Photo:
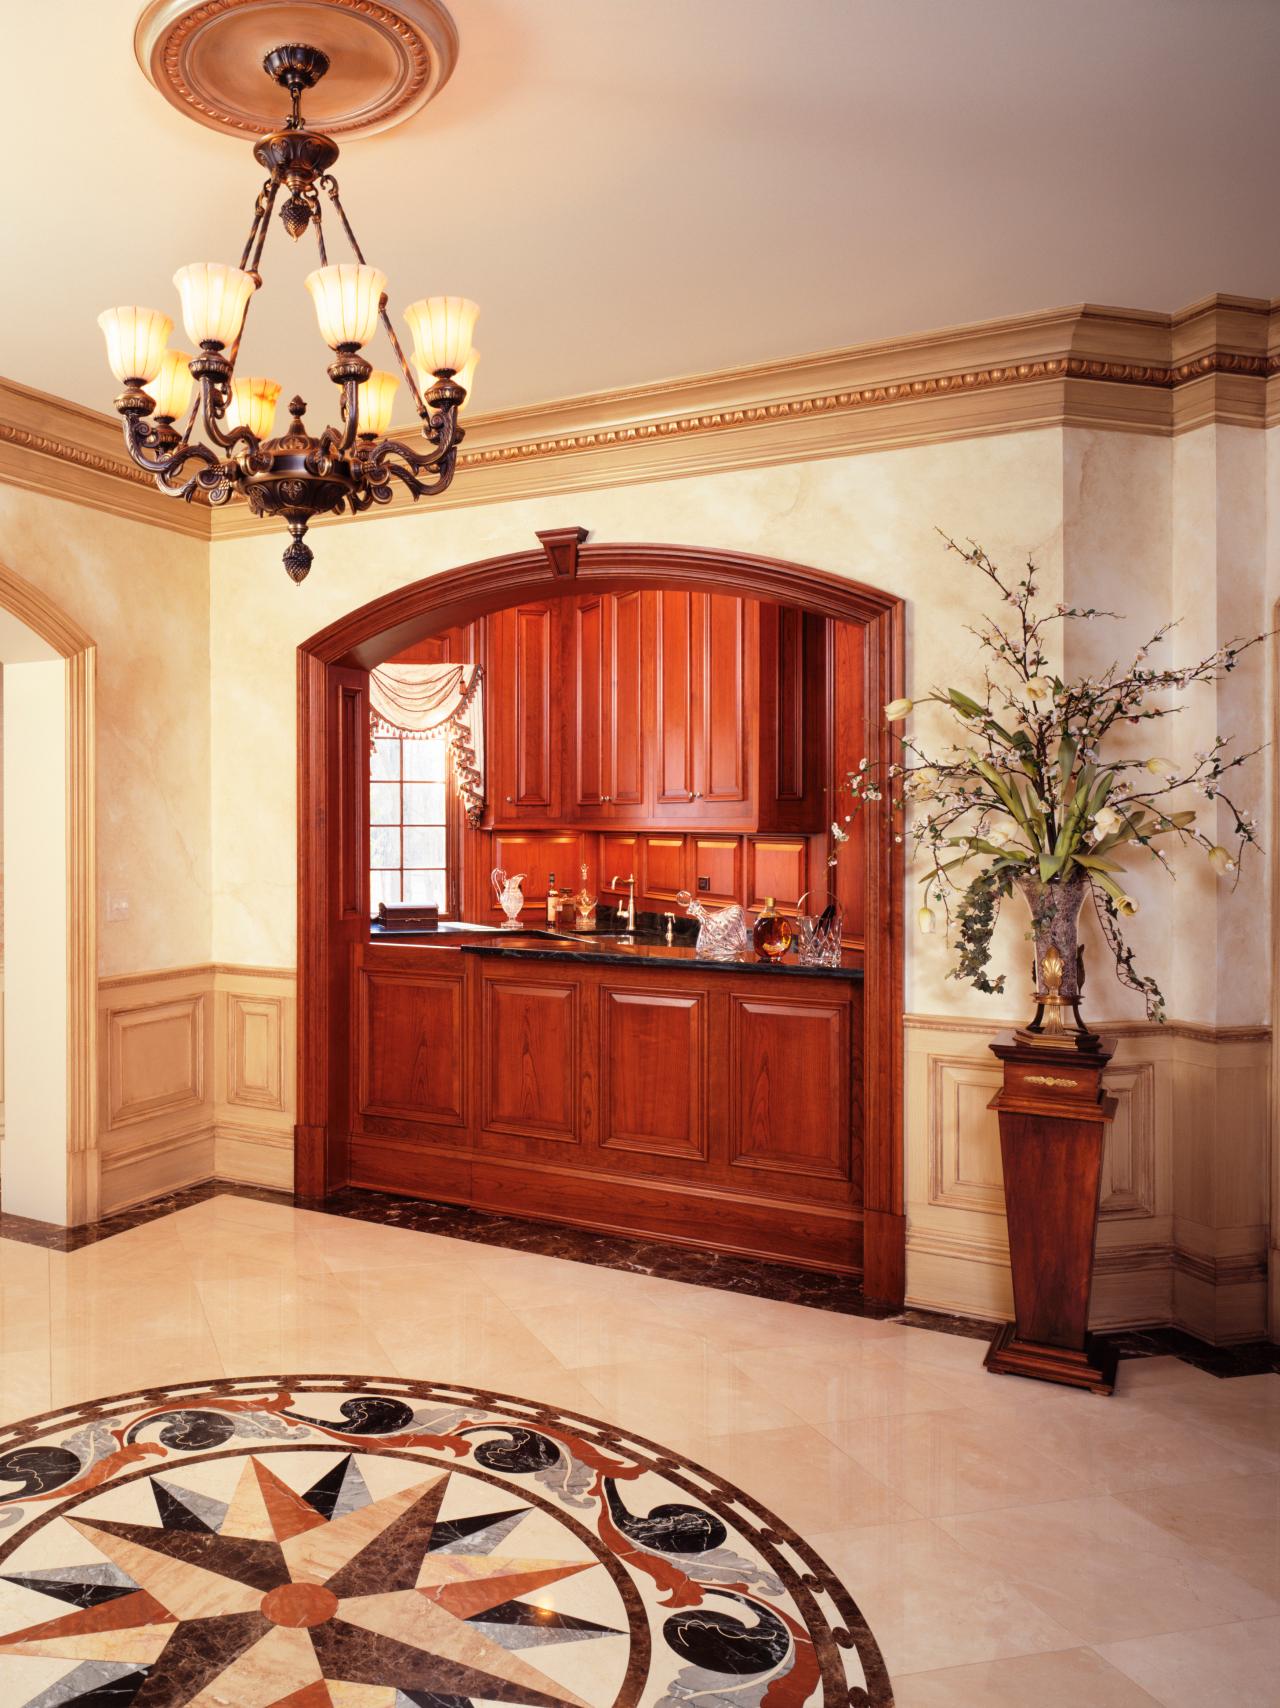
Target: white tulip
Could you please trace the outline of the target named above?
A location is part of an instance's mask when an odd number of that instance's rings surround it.
[[[892,700],[884,706],[884,716],[889,723],[902,720],[912,711],[914,702],[909,698],[903,697]]]
[[[1115,905],[1117,910],[1122,916],[1131,917],[1137,914],[1139,910],[1139,904],[1135,899],[1127,895],[1123,894],[1116,898]]]
[[[1176,765],[1167,758],[1157,756],[1149,759],[1146,763],[1146,770],[1159,777],[1166,777],[1174,775],[1177,769]]]
[[[995,826],[982,834],[982,839],[998,848],[1006,848],[1013,839],[1013,832],[1004,826]]]
[[[918,911],[917,918],[918,928],[922,934],[933,934],[936,928],[936,914],[927,906],[922,906]]]
[[[1024,694],[1033,701],[1038,701],[1052,694],[1052,680],[1042,676],[1028,679],[1024,685]]]
[[[1211,865],[1219,875],[1225,875],[1235,870],[1236,862],[1226,848],[1216,844],[1208,852],[1207,857]]]
[[[1104,806],[1095,816],[1090,834],[1092,841],[1097,842],[1109,835],[1120,825],[1121,821],[1120,815],[1112,809]]]

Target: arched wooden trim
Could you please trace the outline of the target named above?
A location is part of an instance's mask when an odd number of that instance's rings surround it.
[[[68,907],[67,971],[68,993],[67,1024],[67,1221],[72,1226],[98,1218],[99,1178],[97,1153],[97,1016],[96,751],[96,646],[90,635],[35,585],[0,562],[0,603],[66,660],[67,749],[65,763]]]
[[[405,586],[366,604],[316,634],[299,648],[298,697],[298,1115],[294,1176],[299,1194],[318,1197],[345,1183],[347,1136],[329,1121],[341,1065],[329,1058],[334,1015],[345,1002],[344,970],[330,963],[331,925],[352,916],[351,897],[342,895],[343,872],[351,857],[335,807],[343,784],[340,720],[365,671],[440,629],[461,625],[524,599],[648,588],[694,589],[779,601],[863,626],[866,632],[866,754],[890,762],[895,742],[879,709],[902,692],[904,679],[904,602],[896,596],[804,565],[732,551],[678,545],[606,542],[581,544],[574,574],[557,573],[550,553],[540,547],[487,559]],[[905,1221],[903,1213],[903,863],[901,847],[886,835],[868,834],[865,839],[866,906],[864,1082],[864,1286],[869,1297],[900,1304],[905,1286]]]

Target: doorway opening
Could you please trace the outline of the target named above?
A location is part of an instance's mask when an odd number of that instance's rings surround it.
[[[352,1181],[353,1068],[349,1041],[356,1025],[353,967],[369,930],[369,670],[499,613],[523,606],[551,611],[564,600],[580,609],[597,595],[619,601],[635,594],[762,602],[830,620],[858,652],[862,691],[849,736],[869,759],[889,760],[892,747],[879,708],[902,691],[903,605],[896,597],[810,568],[744,554],[668,545],[585,543],[585,530],[568,527],[539,534],[540,548],[480,562],[403,588],[352,613],[299,648],[299,1065],[296,1185],[301,1195],[320,1197]],[[860,1175],[859,1249],[864,1290],[869,1298],[900,1303],[904,1286],[905,1225],[902,1210],[902,855],[891,837],[869,834],[857,846],[864,912],[861,1047],[856,1065],[857,1163]]]
[[[3,773],[2,890],[3,1150],[0,1154],[0,1201],[7,1212],[63,1226],[94,1220],[99,1212],[96,1131],[96,913],[94,839],[94,643],[40,590],[0,564],[0,666]]]

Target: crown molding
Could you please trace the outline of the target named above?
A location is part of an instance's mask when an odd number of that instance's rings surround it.
[[[209,510],[166,497],[144,471],[135,466],[121,448],[122,436],[118,419],[9,380],[0,379],[0,482],[205,539],[210,536]]]
[[[469,417],[454,484],[422,512],[1050,427],[1074,427],[1170,436],[1216,422],[1256,429],[1280,423],[1280,300],[1213,295],[1172,314],[1083,304]],[[239,504],[216,510],[172,501],[123,456],[115,418],[0,380],[0,479],[214,540],[258,534],[265,525]],[[361,520],[411,509],[407,496]],[[315,526],[342,525],[351,518],[323,518]]]

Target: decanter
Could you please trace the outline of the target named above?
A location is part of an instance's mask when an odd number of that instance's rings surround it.
[[[597,897],[590,892],[588,885],[588,868],[585,862],[580,865],[581,887],[573,897],[574,919],[574,929],[581,931],[590,931],[594,925]]]
[[[772,962],[780,959],[790,946],[793,934],[790,922],[777,912],[774,897],[768,897],[754,924],[752,935],[753,943],[758,956],[764,960]]]
[[[700,956],[719,959],[736,959],[747,953],[752,945],[742,905],[735,903],[720,909],[708,909],[686,890],[681,890],[675,898],[700,925],[695,952]]]

